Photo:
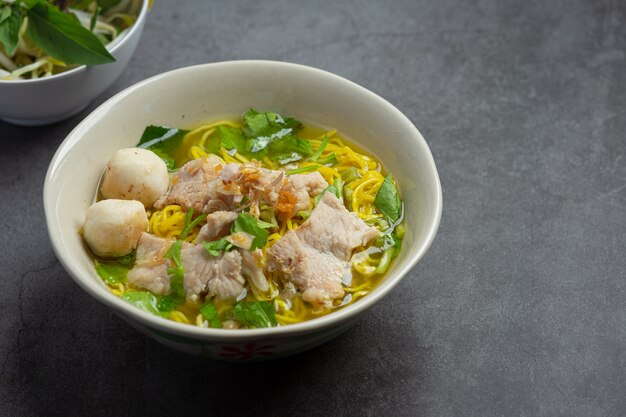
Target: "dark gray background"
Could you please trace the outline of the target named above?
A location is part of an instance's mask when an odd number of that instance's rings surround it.
[[[534,416],[626,416],[626,3],[622,1],[521,1],[483,0],[294,2],[237,0],[180,2],[157,0],[134,58],[116,84],[86,110],[68,121],[43,128],[20,128],[0,122],[0,216],[2,235],[0,253],[0,414],[25,416],[114,415],[253,415]],[[110,95],[146,77],[183,65],[246,58],[263,58],[308,64],[340,74],[387,98],[410,117],[426,137],[438,166],[443,188],[444,208],[440,231],[429,253],[395,290],[345,335],[313,351],[268,363],[237,365],[208,362],[174,352],[139,334],[79,289],[57,263],[46,234],[42,205],[42,186],[47,165],[59,143],[81,119]]]

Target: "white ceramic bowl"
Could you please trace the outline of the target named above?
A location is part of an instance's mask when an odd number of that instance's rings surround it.
[[[439,224],[442,207],[441,187],[433,158],[423,136],[402,113],[388,102],[364,88],[336,75],[311,67],[271,61],[235,61],[188,67],[165,73],[139,83],[121,92],[100,106],[72,131],[58,149],[49,167],[44,186],[45,213],[51,242],[60,261],[72,278],[93,297],[109,307],[135,328],[167,345],[185,352],[226,360],[246,360],[267,359],[312,348],[342,333],[363,313],[390,291],[424,255],[434,238]],[[143,312],[113,295],[96,275],[93,264],[78,233],[87,208],[93,201],[100,176],[108,160],[117,149],[136,145],[146,125],[153,124],[177,127],[191,127],[200,123],[241,114],[251,107],[279,112],[322,126],[335,129],[378,157],[397,179],[405,205],[406,235],[403,248],[380,285],[370,294],[352,305],[326,316],[302,323],[282,327],[248,330],[205,329],[168,320]]]
[[[138,17],[135,23],[123,37],[106,47],[116,60],[114,63],[92,66],[80,66],[62,73],[38,79],[26,80],[0,80],[0,119],[17,125],[34,126],[50,124],[69,118],[82,110],[94,99],[103,92],[118,78],[129,62],[136,48],[142,33],[148,10],[149,0],[144,0]]]

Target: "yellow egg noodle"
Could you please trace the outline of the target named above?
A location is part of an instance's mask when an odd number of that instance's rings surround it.
[[[318,163],[302,161],[294,164],[299,168],[313,165],[330,185],[338,180],[345,184],[344,191],[344,201],[347,208],[369,224],[375,225],[379,220],[387,224],[374,205],[376,195],[385,179],[380,164],[372,157],[356,151],[345,143],[335,130],[330,130],[312,139],[301,133],[302,139],[309,139],[314,151],[318,150],[326,137],[328,142],[318,158],[322,160],[335,156],[337,163],[322,165]],[[268,273],[269,291],[262,292],[249,283],[250,288],[243,301],[273,301],[277,322],[281,325],[296,323],[327,314],[336,309],[350,304],[368,294],[380,281],[381,275],[378,270],[383,258],[380,250],[368,250],[372,244],[367,247],[356,248],[352,260],[353,270],[351,286],[343,286],[346,294],[343,300],[336,300],[332,307],[315,307],[303,301],[299,293],[290,299],[281,297],[282,284],[276,273]],[[168,205],[162,209],[149,213],[149,232],[161,238],[176,238],[180,235],[185,223],[185,213],[179,205]],[[205,145],[220,125],[240,129],[242,124],[230,121],[221,121],[200,126],[185,135],[182,146],[188,148],[188,159],[199,159],[209,155]],[[201,314],[194,312],[186,313],[183,305],[169,313],[169,319],[182,323],[206,327],[207,323]],[[277,231],[268,236],[264,252],[290,230],[295,230],[305,221],[300,217],[294,217],[281,222]],[[250,161],[245,157],[221,147],[218,156],[226,163],[242,163]],[[221,316],[233,307],[232,303],[214,301],[218,312]],[[126,284],[109,285],[112,292],[118,296],[131,289]],[[184,239],[189,242],[194,242],[202,225],[202,222]],[[277,165],[265,157],[261,162],[261,166],[268,169],[279,169]],[[355,170],[357,174],[354,178],[343,178],[346,174]]]

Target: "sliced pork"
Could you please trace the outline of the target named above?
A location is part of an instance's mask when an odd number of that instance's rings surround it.
[[[331,253],[341,260],[348,261],[354,249],[360,246],[365,246],[369,241],[377,236],[379,232],[376,228],[368,225],[354,213],[348,211],[337,197],[332,193],[326,192],[312,212],[310,218],[298,228],[298,234],[307,244],[323,252]]]
[[[267,251],[269,269],[280,272],[286,280],[294,284],[302,293],[302,298],[306,301],[316,304],[325,304],[344,295],[341,281],[345,263],[331,254],[320,251],[302,241],[296,231],[290,231]]]
[[[202,211],[208,202],[210,196],[207,190],[210,183],[218,177],[218,173],[222,169],[223,165],[222,161],[218,158],[213,156],[189,161],[176,172],[171,179],[171,186],[167,194],[158,199],[154,204],[155,209],[161,209],[166,206],[172,204],[178,204],[186,211],[193,208],[197,214]]]
[[[219,172],[216,177],[207,183],[204,190],[206,203],[202,208],[202,212],[209,213],[223,211],[238,210],[242,208],[244,197],[248,198],[249,204],[255,207],[262,203],[270,204],[280,216],[291,217],[301,210],[309,210],[311,206],[310,198],[320,193],[328,185],[319,172],[287,176],[284,171],[270,170],[262,168],[256,160],[245,164],[230,163],[224,166]]]
[[[269,291],[269,284],[263,272],[262,265],[263,254],[261,250],[259,249],[252,252],[245,250],[241,250],[240,253],[242,257],[242,271],[256,288],[263,292]]]
[[[196,240],[199,243],[203,241],[212,241],[228,235],[232,224],[238,216],[238,214],[234,212],[222,211],[217,211],[207,215],[206,220],[206,224],[202,227]]]
[[[144,232],[141,236],[137,247],[135,264],[128,274],[128,281],[132,286],[148,290],[155,294],[162,295],[168,294],[170,290],[170,281],[167,270],[170,265],[170,261],[164,257],[174,240],[170,239],[163,239]]]
[[[196,302],[200,300],[201,296],[214,297],[219,300],[237,297],[242,292],[245,281],[242,275],[242,256],[235,251],[225,253],[217,257],[210,256],[202,245],[195,245],[183,242],[181,253],[181,258],[184,270],[184,286],[187,300]],[[135,266],[128,272],[128,281],[132,286],[148,290],[155,294],[162,295],[170,294],[170,278],[167,270],[172,262],[164,257],[174,241],[170,239],[162,239],[144,232],[137,247]]]
[[[241,256],[237,251],[225,252],[216,258],[210,255],[202,245],[185,244],[182,249],[181,255],[184,269],[184,283],[187,301],[199,301],[201,296],[214,297],[219,300],[237,297],[242,292],[245,281],[242,275],[242,261]]]
[[[307,220],[295,231],[291,231],[286,234],[267,251],[268,267],[270,271],[278,271],[287,281],[291,282],[302,292],[303,300],[316,304],[328,304],[344,295],[341,283],[344,271],[353,249],[365,245],[379,233],[377,229],[369,226],[355,214],[348,211],[334,194],[326,192]]]

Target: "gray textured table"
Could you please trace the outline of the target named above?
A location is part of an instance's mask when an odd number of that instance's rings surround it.
[[[63,123],[43,128],[22,128],[0,123],[0,266],[0,416],[137,415],[231,415],[556,416],[625,416],[626,404],[626,4],[622,1],[471,1],[458,0],[367,2],[220,1],[172,2],[157,0],[135,57],[115,85],[81,114]],[[48,162],[65,135],[87,114],[110,95],[146,77],[183,65],[244,58],[264,58],[308,64],[338,73],[384,96],[408,115],[427,138],[437,162],[444,191],[444,211],[440,231],[430,252],[402,283],[345,335],[313,351],[268,363],[237,365],[208,362],[176,353],[139,334],[79,289],[57,263],[47,238],[42,209],[42,185]]]

